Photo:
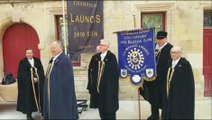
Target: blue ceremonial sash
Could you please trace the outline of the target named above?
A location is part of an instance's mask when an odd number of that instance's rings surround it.
[[[154,80],[156,77],[156,71],[155,52],[154,32],[154,28],[150,28],[152,29],[140,30],[123,32],[119,32],[117,33],[118,37],[118,55],[119,71],[120,77],[124,78],[130,76],[130,80],[133,86],[141,87],[143,83],[143,80],[150,81]]]

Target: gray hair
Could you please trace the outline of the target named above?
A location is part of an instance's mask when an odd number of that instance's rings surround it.
[[[100,44],[107,45],[109,47],[110,46],[110,42],[106,39],[101,39],[100,42]]]
[[[182,48],[179,46],[174,46],[171,48],[171,52],[178,52],[182,53]]]

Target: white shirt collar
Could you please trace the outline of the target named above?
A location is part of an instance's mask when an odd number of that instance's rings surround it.
[[[53,62],[57,59],[60,54],[62,54],[62,50],[59,54],[53,57]]]
[[[32,58],[33,59],[28,59],[29,62],[32,67],[34,67],[34,59]]]
[[[102,55],[100,55],[101,57],[101,61],[103,61],[108,51],[105,52],[100,54]]]
[[[162,46],[160,47],[157,43],[156,45],[156,50],[161,50],[167,43],[167,42]]]
[[[176,66],[180,59],[180,56],[178,59],[174,61],[173,59],[172,62],[172,68],[174,68]]]

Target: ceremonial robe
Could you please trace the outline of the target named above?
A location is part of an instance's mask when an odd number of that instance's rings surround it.
[[[148,82],[145,81],[144,84],[144,89],[139,89],[141,90],[141,94],[146,100],[150,102],[151,105],[157,108],[162,108],[162,102],[164,97],[165,89],[165,85],[167,70],[168,61],[172,60],[171,59],[170,52],[170,50],[173,46],[169,43],[167,43],[156,56],[156,65],[157,75],[156,80],[155,80]]]
[[[173,76],[171,77],[170,82],[169,93],[166,92],[166,100],[163,109],[163,119],[194,119],[194,101],[195,97],[194,84],[194,78],[191,66],[189,62],[184,58],[180,58],[179,62],[177,64],[174,68]],[[172,64],[172,63],[170,60],[168,67],[171,68]],[[168,81],[166,81],[166,88],[167,87]],[[170,76],[172,75],[170,74],[166,74]]]
[[[44,119],[78,119],[78,115],[77,104],[76,100],[74,80],[73,69],[71,61],[64,53],[61,53],[56,59],[55,61],[50,60],[50,64],[52,62],[53,67],[52,68],[49,73],[47,73],[45,82],[44,83],[44,104],[43,109],[44,107],[43,113]]]
[[[98,101],[96,105],[99,109],[105,111],[109,113],[112,112],[116,112],[119,108],[118,96],[119,86],[118,66],[118,64],[115,56],[111,51],[107,51],[107,54],[103,60],[105,64],[102,70],[101,74],[102,74],[101,78],[98,82],[99,82],[99,86],[97,82],[98,73],[99,72],[101,71],[99,62],[101,61],[100,53],[98,53],[94,60],[94,63],[97,64],[98,69],[94,71],[93,76],[96,77],[92,80],[94,80],[94,84],[93,84],[89,87],[91,88],[96,92],[98,88],[99,91],[97,95],[96,93],[93,97],[97,100],[94,101]]]
[[[98,61],[100,60],[99,55],[100,54],[96,54],[94,55],[93,55],[89,64],[88,71],[88,81],[87,88],[89,92],[90,96],[90,108],[97,108],[98,106],[98,93],[96,88],[97,84],[95,83],[97,83],[98,71]]]
[[[29,113],[33,112],[38,111],[35,100],[35,96],[37,98],[38,104],[38,105],[41,109],[42,112],[43,91],[43,87],[44,79],[45,79],[44,72],[42,64],[40,60],[34,57],[34,67],[36,67],[39,78],[38,82],[35,83],[32,83],[31,77],[31,73],[30,68],[32,68],[27,58],[22,59],[19,63],[17,79],[18,79],[18,94],[17,107],[17,111],[20,111],[24,113]],[[32,84],[35,84],[34,85],[35,89],[33,93],[33,89]],[[34,92],[36,94],[34,97]]]

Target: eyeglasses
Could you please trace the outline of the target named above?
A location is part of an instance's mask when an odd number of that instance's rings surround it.
[[[179,53],[179,51],[171,51],[170,54],[175,54]]]

